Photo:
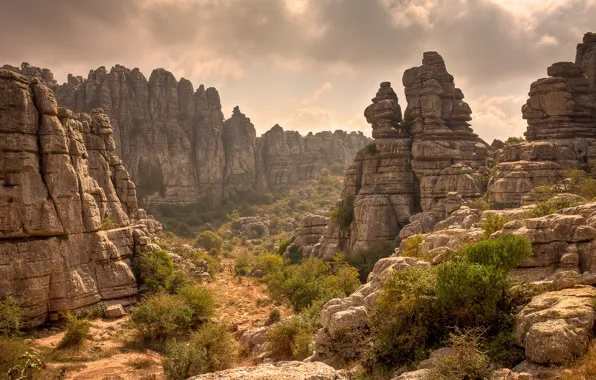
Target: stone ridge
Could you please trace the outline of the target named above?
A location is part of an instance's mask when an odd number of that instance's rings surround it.
[[[63,312],[85,308],[104,300],[116,300],[136,295],[137,287],[130,265],[130,258],[144,236],[158,231],[162,227],[137,207],[136,189],[121,161],[114,153],[115,145],[109,118],[99,109],[94,109],[90,115],[75,115],[69,110],[58,107],[52,90],[35,77],[29,81],[26,77],[10,70],[0,69],[0,298],[12,295],[22,300],[32,324],[42,323],[50,312]]]
[[[117,64],[108,72],[104,66],[91,71],[86,79],[69,75],[67,83],[58,86],[50,71],[23,64],[21,68],[5,66],[30,78],[38,78],[56,91],[56,98],[59,105],[77,112],[89,112],[95,108],[102,108],[110,118],[116,143],[116,153],[122,158],[137,186],[140,198],[145,204],[178,203],[183,204],[196,203],[209,199],[215,206],[236,190],[267,191],[316,177],[321,169],[336,163],[349,165],[358,150],[371,141],[361,133],[324,132],[302,136],[296,132],[284,131],[278,125],[258,139],[254,125],[236,106],[230,119],[224,121],[219,94],[216,89],[201,86],[195,91],[191,82],[183,78],[177,81],[173,74],[163,69],[155,69],[147,80],[137,67],[131,70]]]
[[[402,230],[408,224],[407,235],[431,231],[435,224],[444,219],[461,204],[480,197],[485,190],[489,172],[486,168],[487,146],[470,128],[471,110],[468,104],[463,101],[463,92],[455,87],[454,78],[447,71],[443,58],[437,52],[425,52],[422,66],[409,69],[404,73],[403,80],[408,105],[403,119],[397,96],[388,82],[383,82],[372,103],[364,112],[367,121],[372,124],[374,143],[359,151],[352,165],[347,172],[344,183],[343,202],[352,196],[354,200],[354,218],[348,230],[343,230],[332,220],[326,229],[320,244],[309,250],[313,255],[327,259],[333,257],[338,251],[354,254],[378,239],[396,242],[403,236]]]

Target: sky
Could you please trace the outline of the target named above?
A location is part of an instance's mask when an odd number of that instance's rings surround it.
[[[177,78],[188,78],[196,88],[201,84],[218,89],[226,119],[236,104],[251,120],[260,134],[277,124],[302,133],[339,129],[372,132],[363,115],[382,81],[391,81],[404,110],[406,106],[401,79],[405,69],[421,65],[423,51],[437,51],[442,55],[457,87],[462,89],[473,112],[472,129],[487,141],[522,135],[526,126],[520,112],[532,82],[546,76],[546,68],[556,61],[574,61],[576,47],[585,32],[596,31],[596,0],[1,0],[0,25],[0,64],[20,65],[22,61],[50,69],[61,84],[69,73],[86,77],[90,69],[118,64],[131,68],[139,67],[148,79],[154,68],[166,68]]]

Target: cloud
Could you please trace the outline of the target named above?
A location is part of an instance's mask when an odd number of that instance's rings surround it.
[[[324,95],[333,91],[333,87],[332,83],[328,82],[326,82],[323,84],[318,88],[308,97],[301,100],[301,104],[304,105],[315,103]]]
[[[526,121],[521,118],[521,108],[526,101],[526,96],[513,96],[493,97],[482,97],[470,103],[473,113],[472,129],[489,143],[494,139],[506,140],[510,136],[521,136],[526,126]]]
[[[333,111],[319,107],[313,106],[308,107],[299,108],[284,121],[281,125],[285,130],[293,130],[301,132],[307,132],[315,130],[322,130],[329,129],[329,126],[336,124],[336,118]]]

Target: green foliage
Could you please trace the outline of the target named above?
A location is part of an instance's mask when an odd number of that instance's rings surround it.
[[[284,267],[284,259],[280,256],[276,254],[261,254],[255,258],[251,268],[254,270],[259,270],[263,273],[263,277],[273,273],[278,272]]]
[[[367,154],[372,155],[374,155],[380,153],[380,149],[379,151],[376,145],[376,144],[377,143],[373,143],[369,145],[365,148]]]
[[[480,221],[479,225],[483,230],[482,239],[488,239],[493,233],[501,230],[506,223],[510,221],[506,216],[499,214],[488,214],[486,218]]]
[[[342,176],[345,174],[346,166],[340,163],[336,163],[336,164],[331,165],[330,169],[332,173],[338,176]]]
[[[140,282],[148,286],[151,291],[159,291],[166,290],[169,286],[170,280],[174,270],[172,261],[166,251],[160,250],[159,251],[143,252],[139,258]]]
[[[268,319],[265,324],[267,326],[271,325],[280,321],[281,319],[281,315],[279,310],[277,309],[273,309],[270,313]]]
[[[215,233],[211,231],[204,231],[198,235],[194,243],[195,247],[201,248],[207,251],[211,251],[209,250],[214,249],[220,250],[223,244],[223,240],[220,236]]]
[[[565,172],[565,177],[568,179],[563,183],[563,187],[566,192],[575,194],[583,197],[588,199],[592,199],[596,198],[596,180],[588,175],[585,171],[581,170],[570,170]]]
[[[102,222],[101,229],[102,230],[109,230],[116,229],[120,227],[117,222],[108,216],[105,216]]]
[[[367,248],[359,251],[353,255],[349,256],[348,262],[358,270],[359,276],[361,282],[366,282],[369,275],[372,271],[376,262],[383,258],[391,256],[394,252],[394,246],[389,242],[385,240],[377,240],[370,243]]]
[[[145,338],[156,340],[163,340],[187,329],[191,327],[193,322],[194,310],[186,303],[184,298],[177,296],[164,293],[156,293],[145,298],[133,312],[131,318],[132,325],[142,333]]]
[[[291,265],[292,264],[299,264],[302,260],[303,259],[302,248],[298,245],[290,245],[289,250],[288,248],[288,253],[287,257]]]
[[[91,322],[85,318],[82,318],[74,314],[68,314],[66,317],[66,326],[67,330],[65,334],[58,344],[57,347],[61,349],[79,346],[85,341],[91,326]]]
[[[290,246],[294,241],[295,240],[294,237],[288,237],[280,242],[279,248],[277,252],[279,255],[283,256],[288,246]]]
[[[196,251],[189,254],[183,255],[192,261],[196,266],[199,261],[203,260],[207,262],[207,270],[211,277],[215,278],[216,274],[221,271],[222,267],[221,268],[221,263],[217,259],[217,258],[212,255],[204,253],[199,251]]]
[[[523,137],[509,137],[506,141],[506,143],[511,143],[509,144],[518,143],[526,142],[526,139]]]
[[[248,275],[250,271],[252,266],[250,261],[246,258],[240,258],[236,261],[234,269],[235,270],[235,274],[239,276],[244,276]]]
[[[0,335],[10,336],[18,334],[23,325],[25,314],[18,300],[10,295],[4,299],[0,301]]]
[[[505,330],[500,332],[488,342],[485,344],[486,353],[492,362],[497,364],[502,368],[512,368],[525,359],[525,354],[524,349],[516,345],[514,333],[511,331]]]
[[[480,333],[473,331],[464,332],[457,331],[454,333],[450,334],[451,350],[449,354],[439,357],[430,370],[429,379],[446,380],[477,379],[487,379],[491,377],[492,372],[496,369],[487,356],[480,349],[479,345]]]
[[[441,335],[441,315],[436,296],[436,269],[432,267],[413,266],[393,271],[385,281],[383,290],[377,298],[375,307],[369,321],[374,361],[387,366],[406,363],[413,361],[423,356],[425,348],[432,345]]]
[[[184,300],[185,304],[191,308],[193,312],[194,325],[197,325],[207,320],[213,316],[215,306],[212,294],[205,288],[196,285],[194,286],[185,286],[178,291],[178,296]]]
[[[26,365],[26,356],[31,352],[28,344],[23,339],[19,338],[0,335],[0,378],[7,378],[11,379],[16,378],[23,372],[23,375],[27,375],[24,379],[33,378],[34,373],[39,371],[39,369],[30,367]],[[8,375],[10,371],[11,376]]]
[[[330,214],[330,219],[339,226],[342,231],[347,231],[354,218],[354,196],[350,196],[342,200],[341,205],[332,210]]]
[[[422,252],[422,248],[421,246],[424,241],[424,234],[417,234],[409,237],[403,242],[401,252],[401,256],[406,257],[424,258]]]
[[[234,362],[236,346],[234,339],[224,326],[213,323],[208,323],[192,334],[188,344],[183,344],[174,342],[167,345],[163,362],[164,372],[168,380],[182,380],[197,375],[224,370],[230,368]]]
[[[344,262],[339,258],[330,263],[314,258],[310,258],[299,264],[285,266],[281,270],[270,273],[262,279],[266,282],[273,299],[278,300],[289,300],[293,307],[298,312],[312,305],[314,301],[322,300],[326,301],[332,298],[347,296],[357,289],[360,284],[357,270]]]
[[[527,213],[527,218],[535,218],[550,215],[555,213],[566,208],[572,207],[577,205],[576,202],[566,198],[553,198],[546,201],[538,203],[535,208],[534,208]]]
[[[311,355],[312,351],[309,346],[312,339],[312,330],[305,320],[299,317],[294,317],[276,325],[270,329],[267,336],[271,351],[274,360],[302,360]]]

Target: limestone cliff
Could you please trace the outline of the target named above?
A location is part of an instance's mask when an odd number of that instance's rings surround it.
[[[353,202],[353,219],[347,228],[333,221],[328,225],[320,245],[313,250],[316,256],[329,258],[339,251],[355,253],[377,239],[397,241],[404,226],[409,225],[409,233],[424,232],[459,207],[453,207],[454,202],[458,204],[481,196],[485,189],[488,171],[484,168],[488,147],[469,127],[471,109],[463,100],[463,93],[455,87],[453,78],[447,71],[442,57],[437,52],[426,52],[423,58],[423,65],[406,71],[403,78],[408,105],[404,121],[398,99],[389,82],[384,82],[364,114],[373,129],[374,143],[359,151],[345,178],[343,198],[338,207],[352,207],[344,202]]]
[[[595,173],[596,163],[596,34],[587,33],[577,48],[576,63],[566,62],[555,63],[547,69],[548,78],[543,78],[531,84],[528,102],[522,107],[522,113],[528,124],[526,135],[528,142],[512,144],[507,144],[496,153],[496,160],[501,163],[495,167],[495,174],[489,185],[489,197],[491,202],[511,207],[519,206],[525,194],[537,186],[552,185],[562,181],[565,169],[581,169]]]
[[[74,115],[71,111],[58,107],[52,90],[35,77],[30,81],[24,76],[10,70],[0,69],[0,298],[11,294],[21,300],[33,324],[41,323],[49,312],[62,312],[84,308],[103,300],[119,299],[137,295],[137,286],[129,263],[136,246],[147,241],[141,237],[162,228],[137,207],[136,189],[121,161],[114,153],[115,147],[110,121],[101,109],[94,109],[90,115]]]
[[[163,69],[154,70],[148,80],[138,69],[131,70],[117,64],[108,72],[104,66],[91,71],[86,79],[69,75],[67,83],[58,85],[50,71],[23,64],[20,68],[4,66],[29,78],[36,78],[55,91],[58,104],[75,112],[90,112],[95,108],[102,108],[109,117],[114,130],[116,152],[123,160],[137,186],[140,199],[145,205],[198,203],[207,200],[215,206],[235,191],[267,191],[317,177],[320,170],[335,163],[349,165],[358,150],[371,141],[361,133],[325,132],[303,136],[296,132],[284,131],[277,125],[258,139],[251,121],[236,106],[230,119],[224,121],[219,94],[216,89],[200,87],[195,91],[191,82],[183,78],[177,81],[173,74]]]

